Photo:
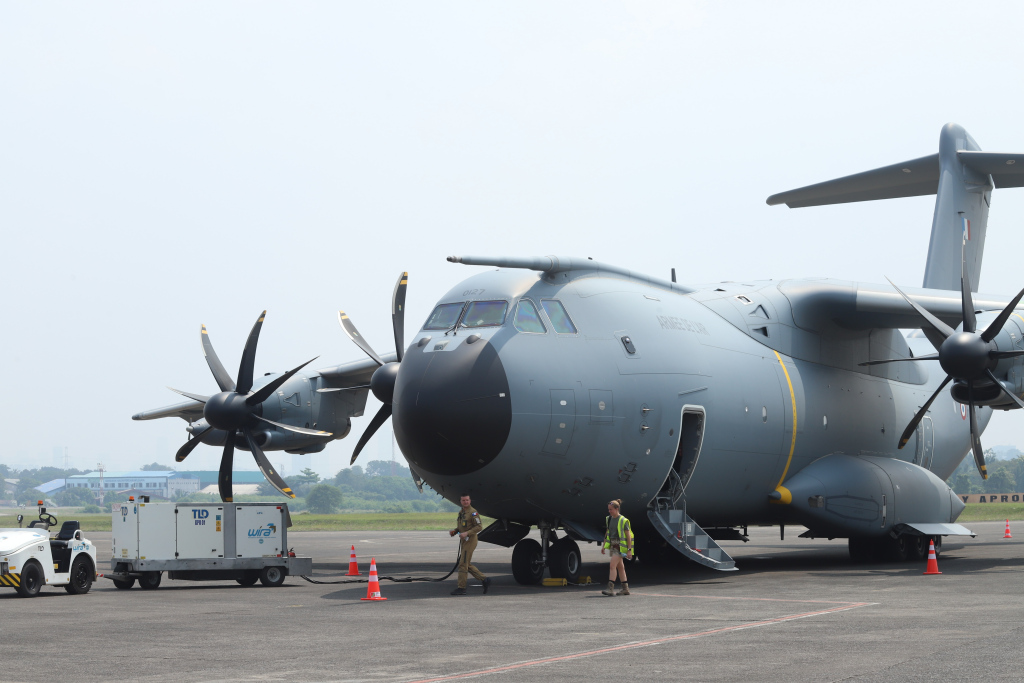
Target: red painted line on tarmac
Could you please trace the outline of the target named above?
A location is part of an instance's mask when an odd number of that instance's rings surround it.
[[[670,636],[571,654],[533,660],[475,671],[423,679],[418,679],[408,683],[434,683],[495,674],[536,666],[634,649],[724,633],[777,624],[800,619],[840,612],[866,606],[873,603],[846,603],[842,606],[808,612],[692,633]]]

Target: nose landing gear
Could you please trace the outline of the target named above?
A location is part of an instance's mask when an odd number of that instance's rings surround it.
[[[552,578],[563,578],[572,583],[578,582],[582,567],[581,553],[577,543],[567,536],[559,538],[550,525],[543,524],[539,525],[541,535],[541,542],[530,538],[523,539],[515,545],[512,558],[512,569],[515,580],[522,585],[534,585],[540,583],[543,578],[545,566]]]

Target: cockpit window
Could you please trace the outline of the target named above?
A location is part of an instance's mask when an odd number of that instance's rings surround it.
[[[541,303],[551,322],[554,328],[557,333],[568,333],[575,334],[577,330],[561,302],[557,300],[542,300]]]
[[[526,333],[546,333],[546,329],[540,317],[539,312],[533,302],[528,299],[523,299],[518,303],[514,321],[515,327],[520,331]]]
[[[468,328],[495,326],[500,326],[504,321],[507,305],[506,301],[476,301],[470,303],[462,320],[462,326]]]
[[[427,330],[445,330],[451,328],[455,325],[464,306],[464,303],[452,303],[448,304],[440,304],[435,308],[424,327]]]

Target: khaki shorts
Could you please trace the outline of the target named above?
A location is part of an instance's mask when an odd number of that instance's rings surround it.
[[[617,549],[613,548],[609,548],[609,553],[611,557],[624,557],[624,555]]]

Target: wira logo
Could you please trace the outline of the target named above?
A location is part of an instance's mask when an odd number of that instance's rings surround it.
[[[209,516],[209,510],[205,509],[193,509],[192,511],[195,525],[199,526],[201,525],[205,525],[206,521]]]
[[[276,525],[272,523],[265,528],[262,526],[258,528],[248,530],[248,536],[261,538],[269,537],[276,533]]]

